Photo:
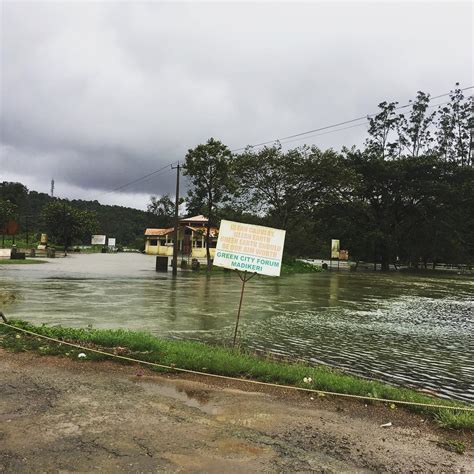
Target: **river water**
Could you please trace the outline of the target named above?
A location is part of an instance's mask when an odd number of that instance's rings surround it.
[[[299,358],[315,364],[322,363],[341,368],[348,372],[399,384],[436,391],[440,396],[474,402],[474,281],[472,277],[453,275],[425,276],[396,273],[373,273],[325,272],[312,274],[291,275],[278,278],[256,277],[247,283],[242,313],[240,337],[243,345],[251,349]],[[64,259],[54,259],[44,265],[0,266],[0,304],[7,315],[37,323],[58,324],[75,327],[114,328],[121,327],[136,330],[147,330],[161,337],[191,339],[216,343],[231,342],[240,292],[240,280],[234,272],[218,272],[210,277],[182,271],[176,279],[154,271],[155,258],[139,254],[93,254],[89,255],[74,255]]]

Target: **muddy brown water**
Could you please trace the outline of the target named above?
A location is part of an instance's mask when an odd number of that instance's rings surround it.
[[[342,368],[349,372],[395,383],[434,391],[444,397],[474,402],[474,278],[458,275],[419,275],[370,273],[327,272],[314,274],[293,275],[276,278],[256,277],[247,284],[243,308],[240,338],[242,345],[254,350],[302,359],[315,364],[321,363]],[[236,274],[220,272],[209,277],[181,271],[176,279],[154,271],[155,258],[139,254],[94,255],[74,255],[42,265],[0,267],[0,302],[10,317],[24,319],[35,323],[58,324],[75,327],[124,328],[149,331],[161,337],[197,340],[214,343],[230,342],[235,322],[235,315],[240,293],[240,281]]]

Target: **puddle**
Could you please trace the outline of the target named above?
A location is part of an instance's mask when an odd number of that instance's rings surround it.
[[[155,381],[148,379],[142,379],[138,382],[147,393],[161,396],[182,402],[185,405],[189,407],[198,409],[204,413],[212,415],[219,415],[222,411],[221,407],[211,399],[211,391],[198,389],[183,388],[171,383],[160,381]],[[132,380],[137,383],[136,379]]]

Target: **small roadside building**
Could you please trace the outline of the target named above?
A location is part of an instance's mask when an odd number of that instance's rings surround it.
[[[180,220],[178,230],[178,250],[179,256],[184,259],[197,258],[206,258],[206,227],[208,220],[205,216],[201,215]],[[149,255],[173,256],[173,247],[174,227],[158,229],[148,228],[145,232],[145,253]],[[216,244],[217,242],[218,228],[210,227],[210,250],[211,258],[214,258]]]

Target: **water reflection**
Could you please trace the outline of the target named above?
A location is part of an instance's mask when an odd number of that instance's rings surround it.
[[[5,288],[0,288],[0,309],[8,310],[15,302],[17,300],[21,297],[21,293],[10,288],[4,287]]]
[[[257,277],[247,284],[242,313],[241,333],[244,344],[250,348],[341,367],[351,372],[394,382],[432,389],[447,397],[474,401],[473,334],[473,295],[474,280],[455,276],[439,277],[390,274],[329,272],[324,274],[294,275],[278,279]],[[164,337],[194,339],[218,343],[231,340],[240,293],[240,281],[235,274],[224,272],[211,276],[180,273],[177,278],[154,272],[154,258],[141,255],[101,255],[76,256],[54,261],[47,265],[11,267],[0,270],[0,301],[4,310],[13,317],[39,322],[74,326],[113,327],[147,330]]]
[[[177,297],[177,289],[178,291],[177,280],[174,278],[172,278],[170,284],[170,306],[169,308],[168,317],[170,321],[175,321],[177,317],[177,303],[176,305]]]
[[[338,299],[339,281],[339,272],[333,272],[330,274],[329,285],[329,305],[331,306],[338,305],[339,297]]]

